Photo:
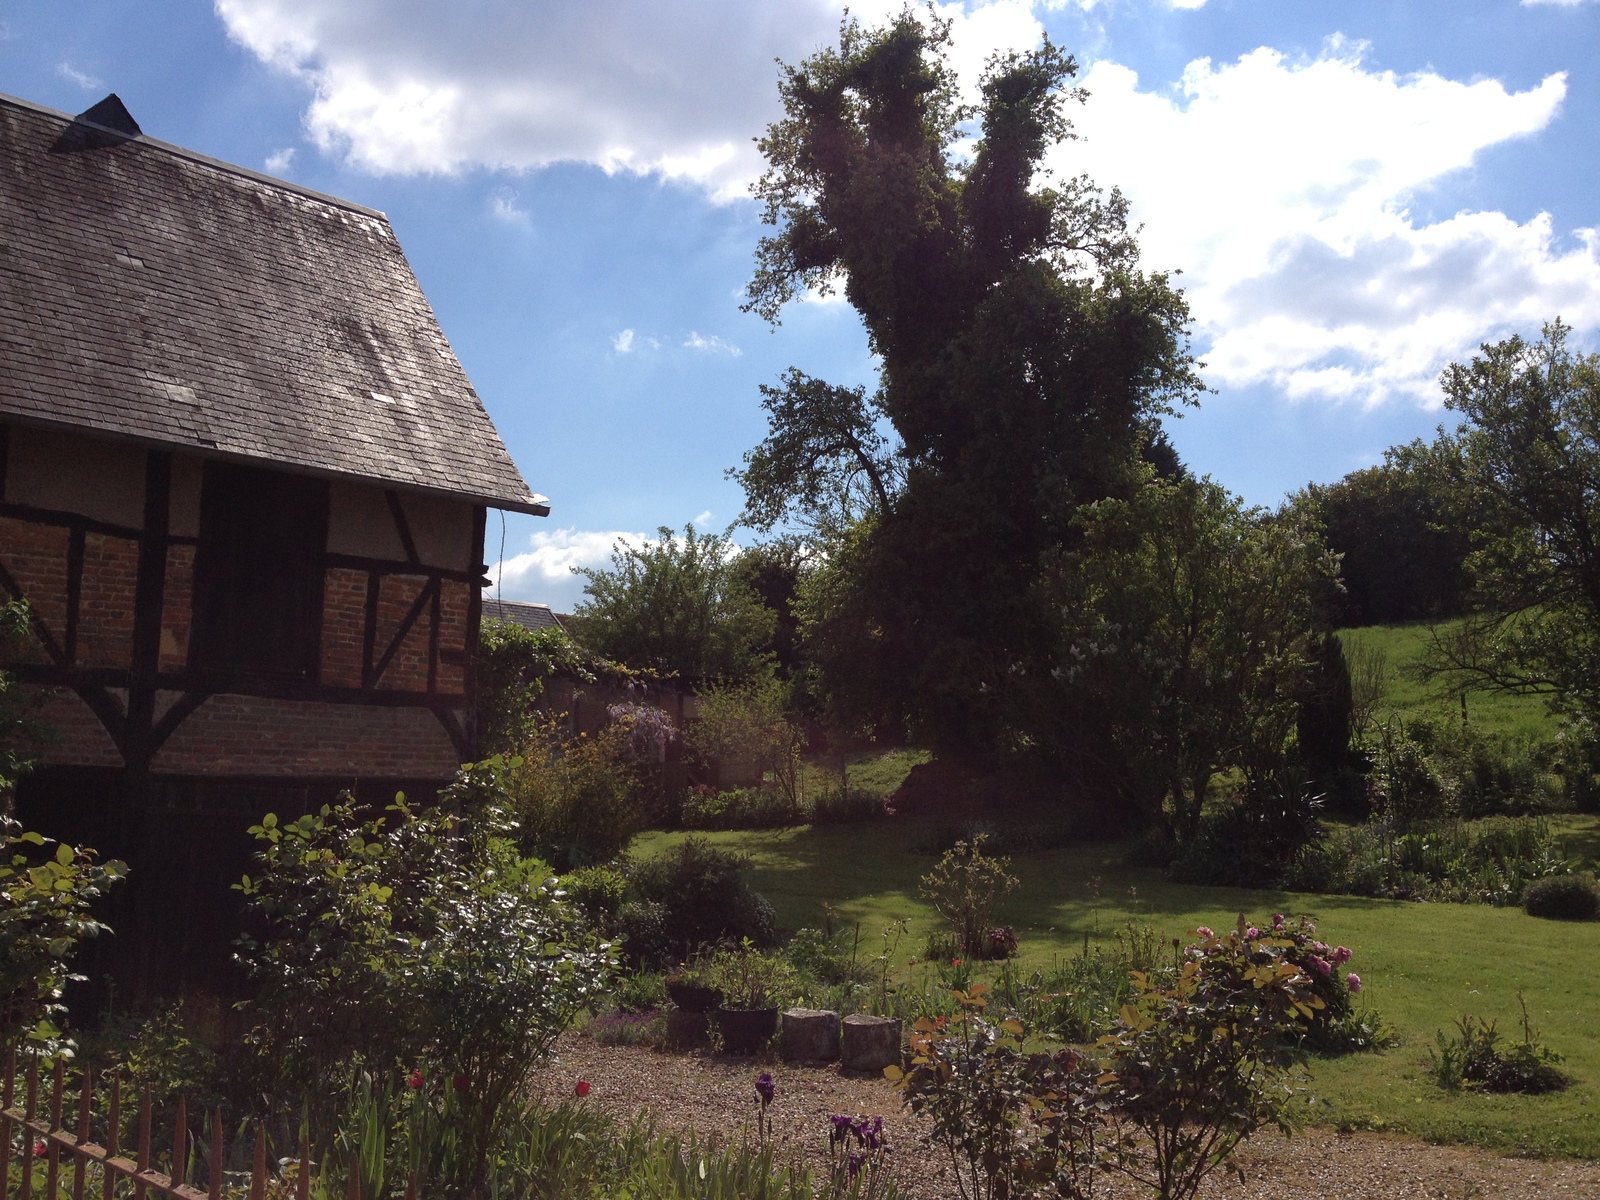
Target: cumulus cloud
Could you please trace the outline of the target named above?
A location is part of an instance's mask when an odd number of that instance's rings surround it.
[[[1436,378],[1443,364],[1508,329],[1532,329],[1558,313],[1580,327],[1600,325],[1600,233],[1578,229],[1564,239],[1545,214],[1520,223],[1498,212],[1463,212],[1429,223],[1411,212],[1416,194],[1468,166],[1489,146],[1539,132],[1555,119],[1567,89],[1564,75],[1552,75],[1528,90],[1513,93],[1492,78],[1464,84],[1429,72],[1404,77],[1363,67],[1362,47],[1335,38],[1316,59],[1296,63],[1265,47],[1221,66],[1203,58],[1189,65],[1177,90],[1141,90],[1134,72],[1111,61],[1097,62],[1084,78],[1093,98],[1076,119],[1087,140],[1062,147],[1053,161],[1060,172],[1084,171],[1124,188],[1145,228],[1142,241],[1149,266],[1181,269],[1213,382],[1228,385],[1271,384],[1294,398],[1323,397],[1372,403],[1399,394],[1437,403]]]
[[[263,60],[304,78],[315,90],[305,123],[317,145],[375,172],[452,172],[473,167],[527,169],[568,160],[697,182],[721,198],[741,197],[760,167],[752,139],[779,115],[774,58],[794,61],[835,38],[843,7],[837,0],[798,0],[761,4],[729,0],[675,6],[646,0],[593,0],[585,4],[530,4],[517,0],[464,0],[451,4],[404,0],[214,0],[230,36]],[[959,3],[940,8],[957,22],[956,65],[971,79],[994,48],[1034,45],[1042,31],[1028,0],[977,0],[970,13]],[[900,0],[868,0],[852,10],[869,21],[900,11]]]
[[[69,62],[63,60],[56,68],[57,75],[63,79],[85,90],[97,89],[103,86],[103,82],[98,78],[75,67]]]
[[[490,570],[490,576],[505,599],[539,600],[553,591],[570,591],[573,568],[607,566],[613,549],[619,541],[642,545],[650,541],[644,534],[618,531],[580,531],[573,527],[532,533],[528,550],[505,559]]]
[[[631,353],[634,347],[635,333],[633,329],[626,328],[612,338],[612,343],[615,351],[622,354]]]
[[[270,154],[265,161],[265,169],[269,174],[280,175],[287,171],[292,162],[296,152],[294,147],[287,147]]]

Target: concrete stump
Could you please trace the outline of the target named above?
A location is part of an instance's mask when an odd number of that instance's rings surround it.
[[[690,1012],[677,1008],[670,1008],[666,1016],[667,1039],[671,1045],[679,1047],[699,1046],[705,1044],[709,1039],[710,1015],[703,1012]]]
[[[842,1021],[843,1062],[844,1069],[881,1072],[887,1066],[901,1064],[902,1026],[898,1019],[853,1013]]]
[[[782,1014],[780,1036],[780,1053],[786,1061],[831,1061],[839,1057],[840,1017],[835,1011],[792,1008]]]

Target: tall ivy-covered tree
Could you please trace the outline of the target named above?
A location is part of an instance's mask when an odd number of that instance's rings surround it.
[[[1054,618],[1033,587],[1044,557],[1072,537],[1077,506],[1138,485],[1141,449],[1157,444],[1156,419],[1200,390],[1185,338],[1187,309],[1165,275],[1141,273],[1123,199],[1080,178],[1056,179],[1045,168],[1046,153],[1072,134],[1064,108],[1085,98],[1071,83],[1077,63],[1052,45],[995,59],[984,75],[976,108],[964,108],[945,56],[949,27],[905,13],[878,29],[846,21],[838,45],[785,70],[779,86],[786,114],[760,143],[769,167],[756,189],[777,232],[762,240],[747,307],[776,322],[784,305],[807,291],[840,290],[860,314],[882,370],[872,399],[793,374],[767,396],[774,427],[743,472],[755,515],[765,518],[818,495],[856,497],[848,529],[835,529],[826,562],[808,576],[800,604],[823,691],[840,717],[900,721],[942,751],[979,758],[1027,740],[995,698],[1007,680],[1038,665]]]

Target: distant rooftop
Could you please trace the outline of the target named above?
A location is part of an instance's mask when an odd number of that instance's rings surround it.
[[[454,354],[383,214],[146,137],[115,95],[76,117],[0,94],[0,420],[87,431],[138,443],[459,497],[493,507],[546,515],[549,505],[524,482]]]
[[[482,615],[484,619],[497,619],[511,621],[531,630],[554,628],[564,628],[560,615],[553,612],[549,605],[527,602],[501,600],[485,597],[482,602]]]

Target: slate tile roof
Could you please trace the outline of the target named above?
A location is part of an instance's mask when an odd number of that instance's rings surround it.
[[[529,602],[500,600],[486,597],[482,601],[482,615],[484,619],[510,620],[531,630],[564,627],[563,623],[548,605]]]
[[[89,430],[136,442],[439,493],[540,515],[548,510],[522,479],[446,340],[383,214],[286,184],[143,136],[127,137],[24,101],[0,95],[0,419]]]

